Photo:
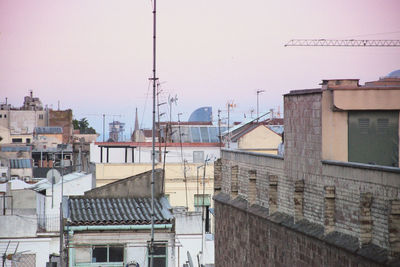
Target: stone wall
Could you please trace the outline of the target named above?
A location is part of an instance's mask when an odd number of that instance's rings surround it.
[[[250,208],[245,200],[240,200],[240,197],[234,200],[230,200],[229,196],[222,193],[215,197],[216,230],[215,237],[215,267],[248,266],[294,266],[298,267],[305,266],[363,266],[370,267],[383,265],[383,263],[376,262],[366,259],[360,255],[346,251],[337,246],[328,244],[326,240],[320,240],[316,238],[308,236],[297,229],[291,229],[281,224],[290,223],[290,219],[284,216],[265,216],[269,213],[267,209],[253,206]],[[307,225],[308,228],[319,230],[318,227],[313,228],[313,225]],[[336,237],[331,236],[332,239]]]
[[[290,168],[282,157],[272,155],[230,150],[223,150],[221,161],[222,166],[214,169],[217,176],[221,176],[220,186],[221,195],[228,199],[221,201],[220,196],[215,196],[216,220],[216,263],[230,255],[225,250],[239,242],[241,248],[247,247],[245,236],[247,226],[252,227],[247,222],[248,211],[254,208],[263,211],[255,214],[263,219],[253,218],[249,221],[266,220],[255,226],[261,237],[266,230],[261,225],[275,225],[272,218],[278,213],[288,217],[286,225],[273,226],[284,228],[276,231],[285,232],[291,230],[299,232],[294,236],[301,235],[303,239],[317,239],[316,244],[327,244],[326,253],[334,249],[335,253],[342,250],[342,256],[352,254],[356,262],[361,254],[366,262],[385,263],[398,259],[400,252],[400,214],[398,204],[400,193],[400,168],[381,167],[355,163],[348,163],[320,160],[318,169],[320,173],[302,176],[303,179],[288,179],[286,167]],[[307,232],[308,227],[319,229],[317,234]],[[270,242],[268,238],[263,238],[265,244]],[[242,208],[241,213],[237,214],[237,208]],[[223,215],[218,214],[218,209],[222,209]],[[335,266],[332,262],[324,266]],[[284,253],[298,253],[292,251],[288,251]],[[282,240],[287,240],[284,233]],[[251,229],[248,235],[252,236]],[[293,249],[289,246],[284,249]]]
[[[310,91],[310,93],[288,94],[284,96],[284,109],[285,149],[285,162],[284,160],[285,176],[281,178],[285,180],[292,186],[285,193],[287,197],[280,197],[285,199],[283,210],[289,214],[293,214],[293,200],[291,195],[294,190],[293,185],[296,180],[304,180],[304,204],[303,208],[304,216],[311,221],[317,223],[323,223],[324,197],[324,185],[320,180],[322,168],[321,160],[322,142],[321,104],[322,96],[321,91]]]
[[[232,189],[234,192],[234,196],[239,195],[247,200],[247,193],[250,175],[256,170],[256,192],[257,196],[254,203],[268,208],[270,201],[270,185],[276,177],[283,178],[283,158],[279,156],[264,154],[260,154],[252,152],[242,152],[238,153],[234,151],[224,150],[223,149],[221,161],[222,166],[214,169],[215,172],[214,177],[220,177],[221,181],[215,184],[221,187],[221,192],[230,195],[232,194]],[[290,190],[291,185],[283,181],[280,180],[277,189],[277,195],[275,192],[273,199],[281,208],[284,200],[276,196],[285,196],[285,192]],[[220,168],[221,174],[217,173]],[[238,179],[236,183],[235,179]]]

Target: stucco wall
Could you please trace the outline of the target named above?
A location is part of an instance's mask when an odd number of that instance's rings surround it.
[[[203,194],[203,173],[204,169],[201,166],[199,169],[199,182],[197,182],[197,169],[202,164],[186,163],[187,178],[187,182],[185,185],[183,172],[184,168],[182,164],[174,163],[168,163],[166,166],[166,177],[165,194],[169,195],[169,201],[172,206],[186,206],[186,187],[187,189],[187,198],[188,206],[190,211],[194,211],[194,195],[197,194],[197,190],[199,190],[199,194]],[[151,170],[151,164],[114,164],[98,163],[96,166],[96,186],[98,187],[124,178]],[[205,194],[213,195],[214,178],[214,167],[211,163],[206,166],[205,185]],[[157,164],[155,168],[162,168],[163,164]]]
[[[357,88],[355,89],[348,89],[334,90],[334,103],[335,107],[345,110],[400,110],[400,90],[397,88],[390,89],[382,88],[375,89],[369,88]]]
[[[258,127],[246,134],[238,140],[238,149],[255,149],[270,150],[274,149],[277,150],[278,146],[281,142],[281,137],[277,134],[263,125],[258,126]]]
[[[73,242],[75,248],[71,248],[71,258],[74,263],[76,258],[79,258],[81,262],[91,262],[90,253],[90,245],[120,244],[124,246],[124,255],[125,263],[135,260],[142,266],[148,266],[147,255],[147,243],[150,239],[150,231],[132,232],[134,231],[115,231],[109,232],[105,231],[100,234],[95,232],[90,233],[80,232],[74,232],[74,236],[70,236],[70,242]],[[160,240],[167,241],[169,245],[167,249],[168,257],[168,266],[175,266],[176,259],[174,243],[174,233],[168,232],[160,232],[156,231],[155,236],[155,240]],[[79,246],[84,246],[80,248]]]
[[[35,237],[37,229],[37,223],[36,215],[29,215],[21,213],[17,215],[10,215],[0,216],[0,238],[10,238],[31,237]]]
[[[40,111],[20,110],[9,110],[9,126],[12,134],[24,134],[28,133],[32,134],[35,127],[41,127],[46,125],[45,115],[46,111]],[[39,115],[43,115],[43,119],[39,119]]]
[[[333,92],[330,90],[325,90],[322,94],[322,106],[321,104],[322,112],[322,158],[328,160],[334,160],[348,162],[348,111],[333,111]]]

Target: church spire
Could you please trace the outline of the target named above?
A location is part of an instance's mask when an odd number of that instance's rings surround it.
[[[139,129],[138,113],[137,108],[136,107],[135,121],[134,132],[138,131]]]

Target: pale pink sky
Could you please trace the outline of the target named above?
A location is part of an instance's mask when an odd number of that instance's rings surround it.
[[[362,82],[375,80],[400,67],[400,48],[285,48],[284,43],[293,38],[327,38],[400,39],[400,1],[394,0],[278,1],[256,0],[243,1],[233,0],[204,0],[200,1],[166,0],[157,2],[158,12],[158,76],[162,84],[163,93],[161,97],[164,102],[169,94],[178,94],[178,106],[174,107],[173,113],[184,112],[183,119],[187,119],[193,110],[201,106],[213,106],[215,115],[218,108],[225,109],[226,101],[233,100],[237,105],[233,115],[239,118],[256,106],[256,89],[267,90],[260,97],[260,111],[282,106],[282,95],[292,89],[316,88],[322,79],[337,78],[359,78]],[[66,1],[44,0],[0,0],[0,101],[5,102],[5,96],[14,107],[22,105],[23,98],[31,88],[43,103],[57,107],[57,101],[61,100],[61,108],[72,108],[76,118],[88,117],[97,130],[101,132],[101,117],[86,116],[86,114],[124,114],[120,120],[127,123],[127,132],[132,126],[135,106],[139,109],[142,118],[152,67],[152,4],[150,0],[72,0]],[[151,98],[147,99],[144,126],[151,126]]]

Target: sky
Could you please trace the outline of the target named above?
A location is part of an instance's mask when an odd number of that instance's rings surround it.
[[[295,89],[319,88],[322,79],[349,78],[360,79],[361,83],[376,80],[392,71],[400,68],[400,48],[328,47],[283,47],[291,39],[315,38],[336,39],[400,39],[400,0],[344,0],[328,1],[320,0],[288,1],[250,0],[246,1],[230,0],[204,0],[200,1],[166,0],[157,2],[157,76],[160,82],[160,103],[167,102],[169,96],[178,96],[177,105],[172,105],[172,119],[176,121],[178,113],[182,113],[181,121],[187,120],[193,110],[203,106],[212,106],[215,122],[217,118],[217,110],[221,109],[223,118],[227,117],[227,102],[236,103],[231,115],[237,121],[250,116],[257,104],[257,90],[266,90],[259,95],[260,113],[273,109],[283,111],[283,94]],[[54,109],[72,109],[75,119],[86,117],[98,132],[102,133],[102,114],[107,114],[106,123],[116,120],[126,123],[125,137],[128,137],[134,125],[135,111],[137,107],[140,124],[144,127],[151,128],[152,88],[149,79],[152,75],[153,2],[149,0],[0,0],[0,102],[5,102],[5,97],[12,106],[20,107],[29,90],[45,104]],[[169,106],[164,104],[160,106],[161,120],[169,120]]]

